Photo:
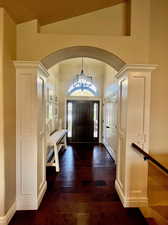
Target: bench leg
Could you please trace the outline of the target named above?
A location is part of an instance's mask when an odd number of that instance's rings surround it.
[[[54,147],[55,161],[56,172],[60,172],[59,159],[59,155],[57,146],[55,143]]]
[[[65,134],[64,141],[65,148],[67,148],[67,138]]]

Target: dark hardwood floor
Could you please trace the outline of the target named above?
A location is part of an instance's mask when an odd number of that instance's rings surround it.
[[[115,164],[103,146],[97,145],[77,144],[72,146],[68,146],[67,150],[61,152],[60,161],[61,172],[57,175],[54,168],[47,168],[47,176],[48,188],[39,210],[37,211],[23,211],[17,212],[10,223],[10,225],[147,225],[146,221],[138,209],[134,208],[127,209],[123,208],[114,187],[115,175]]]

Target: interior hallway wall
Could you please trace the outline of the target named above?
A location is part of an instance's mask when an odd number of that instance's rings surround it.
[[[102,9],[89,13],[79,16],[49,24],[41,26],[40,28],[40,32],[43,33],[67,34],[72,35],[70,34],[91,35],[118,35],[116,36],[124,35],[128,35],[128,30],[129,30],[127,26],[129,14],[129,5],[128,1],[125,1],[108,8]]]
[[[38,33],[39,26],[37,20],[21,24],[17,26],[17,60],[39,60],[56,50],[72,46],[83,45],[99,47],[114,53],[128,63],[154,63],[159,64],[159,68],[152,77],[151,131],[151,149],[153,153],[167,153],[168,143],[167,133],[168,125],[167,83],[167,75],[168,71],[167,66],[167,51],[168,29],[167,31],[168,23],[167,14],[168,8],[168,4],[167,0],[132,0],[131,36],[110,36],[104,35],[100,36],[90,35],[66,35],[46,34]],[[15,57],[15,24],[2,8],[0,12],[0,86],[0,172],[1,183],[0,184],[0,200],[2,203],[2,207],[0,207],[0,215],[4,215],[15,199],[15,126],[15,76],[14,67],[12,61]],[[5,209],[4,206],[4,192],[6,196]],[[150,9],[151,2],[151,11]]]
[[[125,36],[99,35],[86,35],[74,34],[70,35],[39,33],[39,25],[37,20],[32,21],[20,24],[17,27],[17,60],[40,60],[50,54],[60,49],[75,46],[90,46],[104,49],[115,54],[127,63],[147,63],[149,59],[149,44],[150,6],[150,0],[131,0],[131,36]],[[106,26],[106,24],[103,25]]]
[[[107,64],[105,68],[104,83],[104,95],[103,114],[103,142],[105,145],[109,152],[116,161],[117,157],[117,142],[118,144],[117,135],[117,129],[115,129],[113,128],[117,126],[117,104],[114,103],[114,98],[117,99],[117,95],[118,88],[117,79],[115,76],[117,72],[116,70],[108,65]]]
[[[0,216],[2,216],[4,215],[5,201],[4,203],[5,195],[5,176],[4,171],[5,173],[4,162],[4,119],[3,100],[3,95],[4,97],[3,88],[3,34],[4,23],[3,17],[4,17],[3,13],[4,13],[2,8],[0,8],[0,181],[1,179],[0,186]]]
[[[102,35],[75,34],[67,35],[59,33],[60,34],[52,33],[39,33],[40,27],[37,20],[31,21],[17,25],[17,60],[40,60],[55,51],[69,47],[76,46],[90,46],[104,49],[115,54],[127,63],[148,63],[149,59],[149,39],[150,11],[150,0],[131,0],[131,32],[130,36],[123,35],[117,36],[101,34]],[[60,113],[63,114],[62,110],[60,108]],[[103,25],[106,26],[106,23]]]
[[[15,201],[16,197],[16,81],[15,70],[13,62],[16,58],[16,25],[4,9],[0,9],[1,25],[1,32],[1,36],[0,45],[1,43],[0,52],[1,50],[0,57],[1,55],[0,70],[1,71],[0,78],[1,89],[0,96],[1,99],[0,104],[0,121],[1,119],[0,126],[0,157],[1,163],[0,173],[1,177],[0,178],[1,182],[0,182],[3,187],[0,186],[0,200],[4,201],[4,208],[0,208],[0,216],[4,215],[9,209]]]
[[[48,71],[50,75],[47,80],[47,87],[53,94],[54,99],[56,96],[58,103],[59,101],[59,92],[60,88],[59,73],[59,66],[57,63],[57,65],[53,67]],[[53,118],[51,119],[50,120],[47,116],[47,125],[46,123],[48,130],[48,135],[57,129],[58,129],[59,125],[59,108],[58,104],[56,103],[57,104],[52,104]],[[58,108],[56,107],[58,106]],[[56,112],[57,110],[57,114]]]
[[[168,0],[151,0],[151,31],[150,52],[150,63],[158,64],[158,69],[153,73],[152,78],[152,82],[151,105],[151,142],[150,147],[151,145],[151,154],[168,154],[168,136],[167,138],[168,130],[168,43]]]
[[[106,65],[105,68],[104,83],[104,89],[103,87],[104,91],[104,97],[108,97],[111,93],[112,95],[112,87],[111,87],[115,82],[116,84],[117,80],[115,76],[117,72],[116,70],[108,65]]]

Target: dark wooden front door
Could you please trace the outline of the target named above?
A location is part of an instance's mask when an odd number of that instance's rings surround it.
[[[67,124],[68,131],[68,142],[82,142],[98,142],[99,134],[98,129],[99,131],[99,123],[98,125],[99,117],[99,102],[97,101],[68,101],[67,104],[67,119],[68,117]]]

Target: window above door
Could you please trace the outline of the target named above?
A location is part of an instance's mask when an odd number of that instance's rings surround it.
[[[79,82],[79,85],[75,87],[74,88],[73,83],[68,90],[68,94],[71,96],[95,96],[99,95],[97,93],[97,89],[95,85],[94,84],[90,84],[90,86],[88,87],[83,87]]]

